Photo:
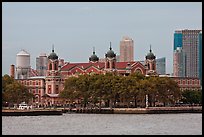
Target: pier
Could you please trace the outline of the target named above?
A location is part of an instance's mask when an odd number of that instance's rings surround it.
[[[45,115],[49,116],[50,115],[61,115],[63,114],[61,110],[2,110],[2,116],[34,116]]]

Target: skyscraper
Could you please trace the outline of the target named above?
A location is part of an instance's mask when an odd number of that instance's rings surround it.
[[[199,77],[199,32],[200,34],[201,30],[189,30],[185,29],[187,30],[182,30],[183,44],[183,49],[186,54],[186,76],[189,77]]]
[[[186,57],[185,53],[182,48],[183,47],[177,47],[176,51],[175,49],[174,51],[173,60],[174,58],[173,63],[173,75],[176,77],[185,77],[186,75]]]
[[[128,37],[123,37],[122,41],[120,41],[120,62],[123,62],[134,61],[134,44],[132,39]]]
[[[156,59],[156,72],[161,75],[165,75],[166,73],[166,59],[167,58],[164,57]]]
[[[191,30],[186,29],[182,30],[176,30],[174,34],[174,54],[180,54],[185,54],[186,61],[185,66],[185,76],[188,77],[197,77],[201,78],[202,72],[202,34],[201,30]],[[176,68],[175,64],[179,63],[177,62],[174,62],[174,69],[178,69],[178,65]],[[178,62],[178,57],[176,55],[173,57],[177,58],[173,60]],[[181,51],[179,51],[178,52],[177,47],[182,47]],[[180,68],[182,65],[182,64],[178,64]],[[174,70],[176,76],[176,71],[180,71],[178,70]],[[178,55],[179,57],[184,56],[182,55]],[[183,53],[177,53],[179,52],[185,52]],[[177,51],[175,51],[176,49]],[[182,62],[181,60],[180,62]],[[183,76],[183,73],[182,74]]]
[[[176,30],[174,34],[174,52],[177,48],[178,47],[182,47],[183,43],[181,42],[183,41],[182,38],[182,31],[180,30]]]
[[[41,53],[39,57],[36,57],[36,71],[38,72],[38,76],[45,76],[46,75],[47,65],[48,59],[45,53]]]

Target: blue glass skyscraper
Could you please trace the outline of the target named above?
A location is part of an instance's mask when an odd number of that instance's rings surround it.
[[[182,41],[183,39],[182,35],[182,31],[175,31],[174,36],[174,52],[177,48],[178,47],[182,47],[183,43]]]

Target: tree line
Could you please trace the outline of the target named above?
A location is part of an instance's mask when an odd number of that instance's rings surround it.
[[[65,82],[63,91],[59,92],[59,97],[60,97],[68,101],[69,104],[73,104],[73,102],[78,101],[82,107],[86,107],[88,103],[101,108],[102,106],[107,107],[117,107],[117,103],[126,102],[127,107],[145,107],[145,101],[147,95],[148,99],[149,106],[156,106],[157,103],[162,103],[164,107],[167,104],[171,104],[173,105],[179,101],[184,103],[191,104],[202,104],[202,90],[195,91],[189,90],[181,91],[178,86],[176,82],[170,78],[166,77],[147,77],[139,73],[133,73],[127,76],[123,76],[115,75],[111,73],[104,74],[80,75],[77,77],[69,77]],[[23,102],[27,102],[31,101],[34,97],[33,93],[30,93],[27,87],[18,82],[7,74],[2,77],[2,106],[7,102],[11,105],[16,104]],[[119,105],[123,108],[124,106]]]
[[[145,107],[145,97],[148,96],[148,100],[149,106],[154,106],[160,102],[164,107],[167,103],[174,104],[181,98],[182,93],[179,88],[178,84],[173,80],[167,77],[157,77],[155,76],[151,77],[147,77],[139,73],[133,73],[127,76],[123,76],[115,75],[111,73],[104,74],[96,74],[90,75],[86,74],[84,75],[80,75],[77,77],[72,77],[68,78],[65,82],[64,90],[60,93],[60,97],[69,100],[69,104],[77,100],[83,106],[81,107],[86,107],[88,102],[94,105],[99,104],[100,109],[102,102],[105,102],[105,107],[116,107],[118,102],[124,101],[128,102],[127,107],[131,105],[134,107]],[[139,105],[136,103],[140,102]]]

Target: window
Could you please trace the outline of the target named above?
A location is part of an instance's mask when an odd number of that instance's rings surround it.
[[[51,94],[51,85],[48,85],[48,94]]]
[[[59,92],[58,85],[56,85],[56,94],[60,93]]]
[[[49,69],[50,70],[52,70],[52,64],[50,62]]]
[[[57,70],[57,64],[55,64],[55,70]]]

